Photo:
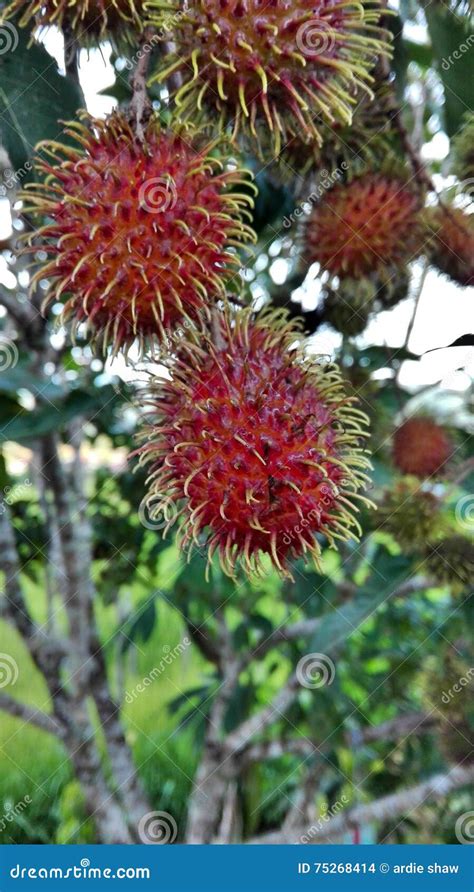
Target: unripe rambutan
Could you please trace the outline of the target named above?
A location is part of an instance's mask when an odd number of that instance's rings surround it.
[[[474,758],[474,711],[473,707],[474,673],[472,666],[462,652],[464,642],[456,642],[456,646],[446,649],[442,655],[428,661],[421,674],[420,681],[423,704],[436,721],[441,751],[449,764],[471,763]]]
[[[420,214],[422,203],[420,190],[401,176],[368,171],[350,181],[338,184],[327,192],[313,210],[306,225],[305,238],[306,257],[309,263],[319,262],[323,270],[342,277],[360,278],[373,273],[383,272],[387,265],[395,267],[404,266],[418,254],[422,247],[423,228]]]
[[[397,270],[387,270],[384,274],[380,274],[378,278],[378,284],[376,296],[377,301],[381,309],[387,310],[393,308],[408,297],[410,289],[411,277],[409,273],[406,269],[401,269]]]
[[[225,291],[225,281],[239,262],[234,247],[254,239],[253,231],[240,219],[253,199],[234,190],[247,174],[224,165],[196,141],[193,130],[174,126],[173,130],[163,129],[155,117],[147,123],[144,142],[140,141],[123,115],[115,114],[103,122],[83,115],[87,124],[71,124],[67,132],[81,145],[76,149],[50,143],[40,144],[43,154],[54,162],[38,160],[38,169],[48,175],[46,182],[25,194],[34,212],[47,215],[50,219],[39,231],[40,243],[53,259],[38,271],[33,281],[48,277],[53,280],[48,302],[67,296],[63,318],[72,320],[73,329],[85,322],[92,335],[105,346],[111,341],[115,352],[138,338],[141,343],[154,336],[164,338],[167,329],[187,317],[192,319]]]
[[[292,135],[304,133],[319,142],[324,140],[317,121],[351,123],[355,86],[366,88],[372,80],[370,71],[379,55],[388,53],[387,32],[380,26],[381,8],[377,0],[348,1],[324,0],[315,5],[313,0],[273,0],[269,3],[258,0],[191,0],[183,11],[175,0],[150,0],[148,7],[159,27],[173,25],[172,38],[176,51],[156,77],[163,82],[173,71],[179,71],[185,82],[175,96],[183,116],[195,115],[196,107],[221,112],[221,124],[232,122],[235,135],[242,129],[256,139],[271,134],[275,154]]]
[[[439,533],[442,527],[442,504],[438,497],[430,491],[421,489],[418,480],[408,477],[395,482],[391,488],[386,491],[375,518],[377,529],[392,535],[401,547],[407,551],[417,551],[425,548],[427,540],[432,539]]]
[[[428,256],[433,265],[450,278],[459,284],[465,286],[474,286],[474,213],[469,213],[461,208],[450,207],[445,209],[440,207],[431,210],[425,214],[429,239]]]
[[[474,542],[463,535],[456,534],[432,544],[426,553],[425,568],[428,574],[439,584],[449,586],[455,594],[461,592],[473,583],[474,575]]]
[[[0,15],[0,19],[19,15],[19,26],[29,26],[35,21],[40,26],[56,25],[60,28],[69,28],[82,42],[95,41],[112,32],[129,28],[134,31],[140,31],[146,23],[145,10],[145,0],[84,0],[12,0]]]
[[[374,303],[376,289],[373,283],[365,278],[360,280],[348,279],[341,280],[338,286],[327,290],[327,294],[324,306],[324,320],[333,326],[337,330],[348,337],[360,335],[365,329]]]
[[[412,474],[422,479],[430,477],[440,472],[454,453],[454,445],[444,428],[440,426],[429,417],[410,417],[395,431],[393,439],[393,458],[395,466],[404,474]]]
[[[368,501],[357,491],[366,484],[369,464],[359,440],[365,436],[366,416],[352,404],[357,401],[346,396],[337,367],[321,365],[294,345],[302,337],[298,325],[288,322],[286,311],[265,311],[253,318],[250,310],[242,310],[233,315],[227,310],[214,319],[213,334],[188,332],[188,340],[182,343],[176,360],[171,366],[171,380],[151,382],[149,441],[141,449],[140,461],[150,466],[148,502],[151,513],[160,514],[171,503],[178,503],[170,524],[181,515],[179,537],[185,550],[191,550],[194,543],[207,545],[210,560],[217,550],[225,572],[232,576],[238,564],[248,572],[259,571],[261,554],[268,555],[279,574],[289,575],[288,560],[311,554],[317,559],[321,549],[318,536],[323,534],[333,547],[338,539],[357,538],[360,528],[354,515],[354,500]]]

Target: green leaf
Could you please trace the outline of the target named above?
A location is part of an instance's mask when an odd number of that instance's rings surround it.
[[[88,391],[78,389],[69,393],[65,399],[56,403],[49,402],[41,405],[33,411],[29,412],[22,410],[13,415],[8,419],[2,419],[3,424],[0,430],[0,443],[10,441],[27,442],[61,429],[79,415],[91,420],[98,416],[111,401],[117,399],[117,394],[112,386],[105,386]]]
[[[157,618],[156,603],[154,598],[145,603],[132,617],[128,622],[123,629],[119,630],[119,634],[123,636],[121,644],[121,652],[126,653],[132,644],[138,641],[145,643],[149,640],[154,630]]]
[[[60,75],[55,59],[38,43],[29,44],[30,34],[25,29],[17,28],[12,22],[11,27],[15,29],[19,45],[13,50],[0,55],[0,136],[19,180],[26,181],[31,175],[29,163],[37,143],[44,139],[60,139],[64,143],[63,126],[59,121],[74,118],[79,107],[85,106],[81,89],[71,78]]]
[[[457,132],[467,111],[474,109],[474,92],[472,86],[474,82],[474,56],[472,44],[472,30],[467,17],[463,17],[452,12],[443,4],[432,4],[426,7],[425,13],[438,71],[443,83],[445,96],[444,113],[446,131],[450,137]]]
[[[353,600],[323,616],[320,625],[313,638],[310,647],[311,651],[331,655],[338,651],[347,639],[364,624],[367,619],[371,616],[410,575],[411,564],[410,560],[402,556],[392,556],[383,548],[379,548],[379,553],[373,563],[374,571],[367,582]]]

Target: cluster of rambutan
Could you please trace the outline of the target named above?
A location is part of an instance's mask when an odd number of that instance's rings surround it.
[[[49,278],[51,285],[46,304],[64,299],[63,319],[98,345],[127,355],[132,344],[139,343],[143,352],[157,344],[171,343],[166,360],[170,379],[151,377],[149,392],[149,424],[139,460],[150,470],[148,498],[151,515],[167,512],[172,502],[171,524],[180,519],[178,534],[184,548],[206,547],[210,560],[216,551],[226,572],[232,576],[237,566],[258,573],[264,554],[281,575],[290,575],[289,562],[303,556],[318,558],[324,541],[330,544],[360,535],[357,504],[370,504],[359,491],[366,485],[369,464],[364,447],[367,419],[346,391],[337,368],[306,356],[299,324],[289,322],[286,311],[255,311],[234,304],[226,291],[239,255],[254,233],[242,219],[253,200],[238,184],[249,184],[248,175],[232,164],[223,144],[206,144],[198,130],[176,121],[167,129],[152,115],[139,136],[125,113],[115,113],[103,122],[86,116],[67,130],[78,146],[41,143],[37,169],[47,177],[27,190],[28,210],[47,218],[33,239],[29,250],[46,252],[50,259],[36,272],[33,282]]]
[[[454,438],[444,428],[429,417],[420,415],[409,418],[396,429],[393,437],[392,456],[395,467],[401,475],[394,485],[384,493],[377,515],[377,528],[392,535],[406,553],[415,553],[423,561],[417,566],[434,584],[448,587],[454,595],[463,592],[472,581],[474,572],[474,542],[456,529],[443,496],[443,477],[453,460],[456,449]]]

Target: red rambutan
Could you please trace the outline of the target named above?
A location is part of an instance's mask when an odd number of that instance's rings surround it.
[[[144,12],[145,0],[84,0],[12,0],[5,8],[0,18],[10,18],[16,15],[20,16],[19,21],[20,26],[30,26],[34,20],[40,26],[56,25],[60,28],[68,28],[81,40],[96,40],[111,32],[128,27],[138,32],[144,27]]]
[[[431,261],[440,271],[459,284],[465,286],[474,286],[474,213],[469,213],[461,208],[443,208],[439,207],[427,215],[427,221],[430,238],[428,254]]]
[[[150,394],[150,425],[147,432],[148,442],[140,450],[140,463],[150,465],[148,503],[151,515],[157,515],[175,505],[168,527],[180,516],[179,537],[185,550],[191,551],[194,544],[207,546],[210,560],[217,550],[225,573],[233,575],[237,564],[248,572],[260,570],[260,555],[267,554],[279,573],[289,575],[287,560],[310,554],[317,559],[321,551],[318,534],[324,535],[333,547],[337,539],[357,538],[361,531],[355,516],[354,500],[368,501],[358,492],[368,479],[364,472],[370,467],[360,440],[365,435],[366,417],[354,404],[358,400],[346,396],[338,369],[333,366],[322,367],[294,344],[302,336],[298,325],[289,322],[286,311],[263,311],[254,318],[249,308],[232,314],[227,310],[214,319],[213,334],[188,332],[171,369],[171,380],[152,380]]]
[[[454,452],[454,445],[445,430],[429,418],[415,417],[407,420],[396,430],[393,440],[393,459],[396,466],[402,473],[414,475],[420,478],[428,478],[439,472],[452,456]]]
[[[421,219],[422,200],[419,189],[410,184],[401,177],[380,172],[367,172],[346,183],[339,183],[327,192],[313,211],[306,226],[306,254],[309,263],[318,262],[323,269],[342,277],[360,278],[371,273],[383,273],[387,266],[403,266],[417,255],[422,247],[423,229]]]
[[[323,139],[317,121],[318,115],[326,122],[342,121],[350,124],[354,102],[354,87],[361,86],[369,92],[370,71],[379,55],[388,53],[387,32],[380,26],[381,8],[377,0],[365,0],[340,3],[335,0],[322,0],[316,6],[313,0],[199,0],[190,0],[185,9],[174,0],[148,0],[149,14],[160,27],[172,27],[172,39],[176,51],[155,78],[163,82],[173,71],[179,71],[184,80],[176,98],[182,115],[195,115],[197,106],[220,111],[222,125],[232,121],[235,135],[242,129],[256,138],[270,132],[276,154],[291,135],[305,133],[322,144]]]
[[[40,244],[53,258],[34,275],[33,282],[50,277],[54,283],[46,300],[50,303],[66,295],[63,320],[73,320],[73,330],[85,322],[93,337],[105,346],[111,341],[115,352],[138,338],[141,344],[154,336],[164,339],[166,330],[185,318],[194,319],[200,311],[208,312],[208,303],[225,292],[225,283],[239,262],[235,248],[254,238],[253,232],[241,219],[253,199],[235,190],[239,183],[251,184],[245,173],[209,155],[211,147],[199,148],[191,131],[185,128],[163,129],[155,118],[147,124],[144,141],[140,141],[123,115],[115,114],[105,121],[85,117],[87,124],[72,124],[66,132],[81,145],[75,149],[49,142],[38,147],[47,160],[38,160],[38,169],[47,175],[45,183],[34,186],[25,196],[33,211],[51,218],[34,237],[34,249]]]

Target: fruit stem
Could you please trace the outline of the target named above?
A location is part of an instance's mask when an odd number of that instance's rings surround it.
[[[136,133],[138,138],[141,142],[145,141],[144,125],[150,116],[152,109],[152,105],[147,92],[147,84],[146,84],[151,48],[153,46],[155,33],[153,28],[146,28],[141,36],[138,50],[136,55],[137,61],[135,69],[131,79],[131,87],[133,95],[130,104],[130,111],[135,123]]]

